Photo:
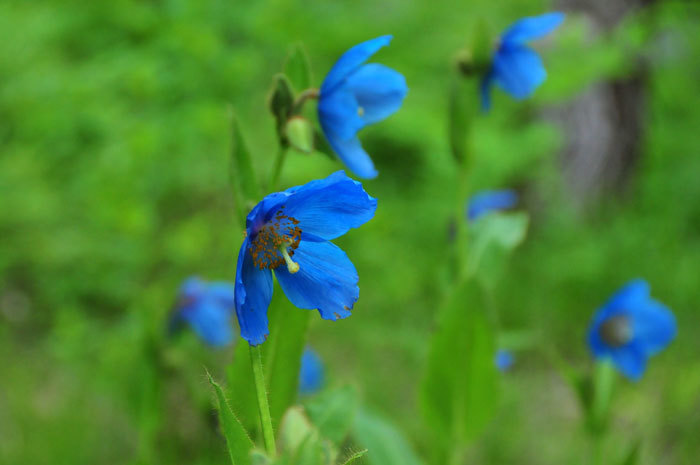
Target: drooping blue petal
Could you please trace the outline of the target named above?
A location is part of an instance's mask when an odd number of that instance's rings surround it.
[[[324,379],[324,369],[322,361],[316,352],[307,347],[304,351],[302,356],[299,377],[299,392],[304,395],[312,394],[318,391],[322,386]]]
[[[495,55],[493,65],[494,80],[502,89],[516,99],[524,99],[531,95],[534,91],[546,78],[546,72],[539,56],[532,50],[525,46],[502,47]]]
[[[385,35],[364,42],[354,46],[344,53],[337,61],[326,76],[320,90],[322,98],[325,93],[332,92],[349,74],[361,65],[381,48],[389,44],[392,38],[392,35]]]
[[[356,97],[349,87],[344,86],[325,96],[320,98],[318,105],[319,120],[327,139],[349,140],[355,137],[358,131],[363,128],[366,124],[359,114],[359,105]]]
[[[200,302],[188,308],[181,312],[182,318],[187,321],[200,338],[211,346],[224,346],[230,344],[233,339],[233,335],[231,324],[232,307],[225,307],[221,305],[213,299],[205,298],[203,302]]]
[[[358,176],[367,179],[374,179],[378,174],[370,157],[362,147],[361,143],[357,137],[347,140],[342,140],[338,138],[328,137],[328,133],[325,134],[331,147],[347,167]]]
[[[371,219],[376,211],[377,201],[366,193],[360,183],[351,179],[342,171],[338,171],[324,179],[312,181],[293,190],[285,205],[285,214],[299,220],[299,226],[303,232],[326,240],[330,240],[345,234],[349,229],[358,227]]]
[[[467,216],[470,221],[474,221],[482,216],[492,212],[511,208],[515,206],[518,200],[517,192],[510,190],[502,190],[488,191],[487,190],[478,192],[469,199]]]
[[[332,320],[350,316],[352,307],[359,297],[358,277],[355,267],[344,252],[332,243],[323,241],[317,242],[305,239],[303,234],[302,239],[292,259],[300,265],[298,273],[290,274],[285,267],[280,267],[275,270],[278,281],[289,300],[297,307],[307,309],[318,309],[322,318]]]
[[[563,22],[565,15],[560,12],[553,12],[533,17],[528,17],[520,19],[513,24],[502,34],[501,41],[504,43],[522,43],[526,41],[533,40],[545,36],[559,26]]]
[[[277,192],[265,196],[251,211],[246,218],[246,227],[248,236],[251,236],[255,232],[276,213],[281,205],[286,201],[289,194],[285,192]]]
[[[380,64],[366,64],[348,76],[346,86],[354,95],[359,106],[360,117],[366,125],[373,124],[386,118],[395,112],[400,108],[408,90],[404,76],[396,71]]]
[[[635,338],[639,343],[644,351],[648,355],[654,355],[664,348],[675,338],[676,332],[676,321],[672,312],[664,305],[652,299],[648,299],[644,304],[634,308],[631,313],[632,319],[632,330]]]
[[[238,319],[242,337],[252,345],[258,345],[264,342],[269,332],[268,329],[267,310],[272,296],[273,288],[272,275],[270,269],[260,269],[255,266],[251,255],[248,251],[249,241],[246,237],[241,247],[238,257],[235,290],[236,312]]]
[[[611,351],[610,356],[620,372],[630,379],[636,381],[640,379],[645,370],[647,357],[644,351],[635,343],[633,342]]]

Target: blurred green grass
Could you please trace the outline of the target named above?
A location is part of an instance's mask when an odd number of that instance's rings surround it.
[[[236,2],[210,1],[20,2],[0,3],[0,29],[8,39],[0,42],[0,361],[0,461],[8,463],[224,463],[224,446],[209,424],[209,392],[201,365],[220,375],[231,351],[207,352],[190,334],[172,342],[161,361],[169,375],[160,381],[146,360],[142,340],[159,339],[179,281],[191,274],[232,281],[240,234],[227,184],[228,104],[237,110],[260,176],[267,176],[275,150],[273,122],[264,105],[272,75],[281,69],[288,45],[301,40],[309,52],[316,85],[342,51],[359,41],[390,32],[396,37],[375,59],[404,73],[411,90],[400,113],[361,135],[381,174],[364,186],[380,203],[375,220],[337,241],[353,260],[360,274],[361,297],[351,318],[334,324],[314,318],[310,340],[328,362],[331,382],[356,384],[367,402],[392,417],[423,451],[429,450],[416,407],[416,390],[441,291],[448,218],[454,196],[445,117],[449,66],[454,52],[469,42],[473,26],[482,19],[496,32],[518,17],[550,9],[545,2],[522,0],[452,4],[409,2]],[[643,463],[691,463],[700,452],[693,435],[700,425],[700,367],[695,357],[700,346],[692,332],[700,323],[696,310],[700,256],[700,159],[695,133],[700,124],[700,41],[697,34],[697,8],[670,1],[659,8],[652,42],[633,17],[613,37],[591,40],[585,21],[574,15],[543,53],[551,76],[530,102],[516,103],[498,93],[492,114],[478,121],[474,141],[477,157],[472,188],[525,187],[525,203],[534,219],[526,244],[517,252],[493,299],[505,329],[529,329],[583,370],[591,366],[583,338],[590,314],[620,285],[635,275],[649,279],[655,296],[675,310],[680,330],[678,339],[652,362],[642,383],[622,385],[614,435],[628,442],[644,435]],[[574,209],[567,199],[557,156],[565,137],[555,125],[538,117],[538,108],[567,101],[598,80],[630,71],[629,49],[652,56],[642,162],[624,195],[601,199],[584,211]],[[489,463],[573,463],[583,446],[574,397],[535,351],[519,354],[516,369],[504,377],[506,411],[474,450],[474,460]],[[281,182],[292,186],[341,168],[327,158],[292,155]]]

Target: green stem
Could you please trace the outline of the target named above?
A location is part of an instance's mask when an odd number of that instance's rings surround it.
[[[278,150],[277,156],[275,162],[270,183],[270,191],[277,191],[277,186],[282,170],[286,158],[287,148],[288,147],[280,146]]]
[[[274,457],[276,451],[275,442],[266,388],[264,377],[261,351],[260,346],[252,346],[251,344],[250,349],[251,364],[253,372],[262,430],[265,448],[269,456]]]

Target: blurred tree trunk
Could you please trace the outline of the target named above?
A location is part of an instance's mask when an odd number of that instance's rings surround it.
[[[591,85],[589,89],[561,109],[557,116],[564,126],[567,140],[562,160],[564,173],[570,193],[576,203],[582,205],[604,193],[623,191],[641,155],[643,147],[646,99],[646,66],[640,56],[636,68],[624,78],[609,79]],[[651,4],[657,0],[559,0],[559,6],[566,11],[575,11],[587,16],[598,33],[605,34],[616,26],[625,16]]]

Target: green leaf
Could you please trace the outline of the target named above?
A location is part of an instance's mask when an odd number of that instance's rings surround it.
[[[293,406],[287,410],[282,419],[278,434],[280,443],[281,450],[285,452],[292,452],[298,449],[307,438],[311,435],[319,435],[302,408],[299,406]]]
[[[471,132],[472,120],[478,109],[478,104],[474,96],[476,94],[473,81],[465,79],[456,72],[454,72],[451,79],[449,93],[448,116],[448,133],[451,153],[457,162],[462,165],[469,163],[471,156]]]
[[[417,456],[409,443],[400,432],[390,423],[379,416],[365,409],[361,409],[357,413],[353,427],[352,434],[357,443],[368,450],[366,457],[369,464],[374,465],[421,465],[422,461]]]
[[[276,128],[279,142],[282,147],[288,147],[288,142],[285,133],[285,129],[288,119],[293,115],[294,99],[294,94],[291,84],[288,79],[284,74],[278,73],[273,78],[273,83],[268,102],[268,106],[276,121]]]
[[[287,56],[283,69],[285,74],[296,91],[302,91],[310,87],[312,82],[312,78],[308,56],[302,44],[299,43],[292,46]]]
[[[449,438],[466,443],[479,435],[495,413],[498,392],[497,373],[493,360],[495,352],[495,336],[485,316],[481,290],[472,281],[468,281],[457,290],[440,310],[438,325],[430,343],[427,365],[421,387],[421,402],[424,415],[436,436],[436,440]]]
[[[261,197],[261,191],[253,169],[251,157],[245,143],[236,116],[231,108],[230,114],[232,143],[229,170],[229,177],[240,224],[244,226],[247,213]]]
[[[296,308],[288,301],[282,292],[276,292],[268,312],[270,335],[263,346],[263,360],[269,397],[270,407],[273,425],[277,425],[285,412],[297,400],[300,366],[311,312],[307,310]]]
[[[476,275],[480,282],[490,288],[494,287],[503,270],[506,260],[515,248],[523,242],[526,236],[529,220],[527,213],[523,212],[506,213],[494,212],[479,218],[470,229],[471,239],[467,262],[467,274],[471,276]]]
[[[243,426],[238,420],[232,411],[220,386],[216,383],[207,371],[207,376],[215,392],[217,400],[217,407],[228,449],[230,458],[233,465],[249,465],[250,461],[249,453],[255,447]]]
[[[345,460],[342,465],[349,465],[365,455],[368,451],[367,449],[363,449],[365,450],[358,451],[352,454],[348,457]]]
[[[318,428],[322,435],[337,444],[342,442],[345,438],[350,430],[354,421],[355,415],[359,406],[359,400],[355,389],[350,386],[340,388],[324,392],[310,399],[305,403],[305,407],[314,425]]]
[[[239,339],[234,350],[233,361],[228,366],[226,371],[228,383],[228,397],[233,400],[232,408],[241,422],[248,431],[254,432],[255,436],[259,438],[260,424],[259,414],[257,408],[257,399],[250,358],[249,345],[245,340]]]
[[[633,446],[630,449],[624,458],[620,465],[636,465],[639,461],[641,450],[642,443],[641,440],[637,440]]]
[[[617,374],[612,361],[604,360],[595,363],[595,367],[593,375],[593,395],[588,414],[588,425],[592,432],[596,434],[602,434],[608,426],[610,414],[610,407],[612,399],[615,381]]]

